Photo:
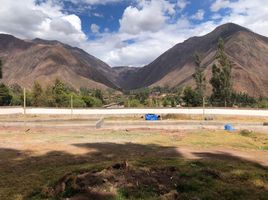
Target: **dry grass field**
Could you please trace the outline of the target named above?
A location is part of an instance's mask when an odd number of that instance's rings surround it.
[[[180,131],[140,129],[116,130],[99,130],[83,127],[64,127],[55,129],[51,127],[30,128],[16,127],[0,127],[0,200],[47,199],[110,199],[253,199],[267,199],[268,193],[268,134],[264,133],[245,131],[228,132],[224,131],[202,130]]]

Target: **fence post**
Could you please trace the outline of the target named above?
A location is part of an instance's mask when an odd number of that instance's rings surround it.
[[[71,119],[73,116],[73,95],[71,95]]]
[[[205,97],[203,97],[203,120],[205,120]]]
[[[26,114],[26,90],[24,87],[23,92],[23,98],[24,96],[23,100],[24,99],[23,105],[24,113],[24,117]]]

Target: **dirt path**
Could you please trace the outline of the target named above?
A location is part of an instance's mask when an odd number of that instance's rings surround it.
[[[254,162],[255,162],[264,166],[268,166],[268,152],[266,151],[246,150],[239,150],[229,149],[218,147],[206,149],[196,149],[188,147],[180,147],[182,148],[177,148],[177,150],[184,158],[191,159],[199,159],[203,158],[218,159],[225,159],[244,160]]]

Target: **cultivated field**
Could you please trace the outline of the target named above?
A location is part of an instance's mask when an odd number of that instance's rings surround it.
[[[198,199],[253,199],[267,199],[268,195],[268,135],[266,131],[254,131],[240,130],[232,132],[227,132],[222,130],[204,129],[181,130],[147,129],[133,128],[116,130],[107,128],[99,129],[88,126],[63,126],[55,128],[51,124],[47,126],[8,126],[2,124],[0,131],[0,200],[43,199],[62,199],[67,198],[75,200],[92,199]],[[34,119],[45,120],[36,116],[27,118],[28,122]],[[21,121],[19,117],[13,121]],[[8,121],[1,118],[2,122]],[[71,124],[75,124],[74,118]],[[110,120],[119,120],[115,118]]]

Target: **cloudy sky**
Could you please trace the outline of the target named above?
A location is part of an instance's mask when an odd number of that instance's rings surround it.
[[[224,23],[231,22],[237,23],[263,35],[268,36],[268,0],[15,0],[0,0],[0,32],[10,34],[25,39],[39,38],[53,40],[58,40],[65,43],[82,48],[89,53],[103,60],[112,66],[142,66],[149,63],[161,54],[176,44],[192,36],[198,36],[203,35],[211,31],[217,26]]]

